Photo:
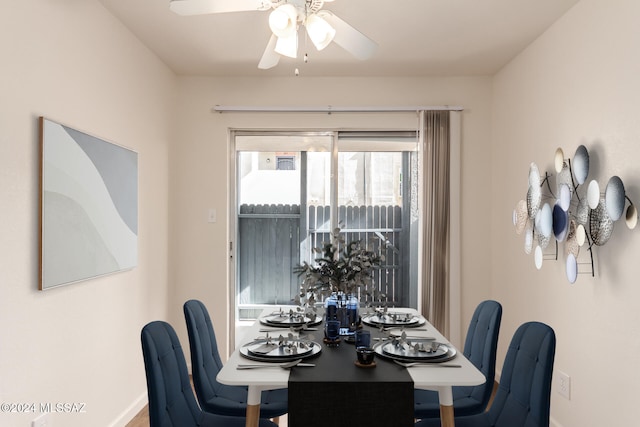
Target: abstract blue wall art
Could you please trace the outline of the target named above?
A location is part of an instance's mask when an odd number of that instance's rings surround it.
[[[41,166],[41,213],[40,217],[41,245],[40,280],[39,289],[43,290],[133,268],[137,265],[138,207],[138,153],[41,117],[40,122]]]

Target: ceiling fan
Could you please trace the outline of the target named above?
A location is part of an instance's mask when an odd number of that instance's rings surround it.
[[[376,43],[328,10],[322,10],[323,5],[334,0],[170,0],[170,10],[184,16],[219,13],[250,11],[266,11],[271,10],[269,17],[269,24],[272,34],[266,48],[258,65],[259,69],[268,69],[277,65],[281,55],[297,59],[298,43],[298,29],[301,25],[305,27],[309,38],[313,43],[317,50],[322,50],[333,41],[355,57],[362,60],[370,58],[377,47]]]

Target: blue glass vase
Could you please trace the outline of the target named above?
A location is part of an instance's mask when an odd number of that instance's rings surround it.
[[[342,293],[333,293],[325,302],[325,307],[326,319],[331,320],[336,320],[340,322],[340,335],[352,335],[355,333],[356,327],[359,317],[359,301],[354,295],[346,295]]]

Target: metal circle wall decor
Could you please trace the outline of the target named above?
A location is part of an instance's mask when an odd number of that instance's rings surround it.
[[[638,222],[638,215],[636,207],[633,205],[631,205],[627,208],[625,221],[629,229],[634,229],[636,226]]]
[[[559,203],[555,203],[553,210],[553,231],[557,241],[562,242],[565,238],[568,225],[568,215],[567,211],[563,210],[561,205]]]
[[[571,201],[571,195],[570,186],[566,184],[561,184],[558,191],[559,193],[559,202],[562,209],[566,211],[569,209]]]
[[[522,234],[526,225],[528,219],[527,204],[525,200],[520,200],[517,204],[514,210],[513,215],[513,222],[516,228],[517,234]]]
[[[586,240],[586,230],[583,224],[579,224],[576,228],[576,234],[575,232],[576,240],[577,244],[581,247],[583,246]]]
[[[566,239],[566,244],[565,246],[566,254],[573,254],[577,258],[579,254],[580,248],[580,244],[578,238],[578,228],[576,224],[575,220],[571,219],[569,223],[568,233]]]
[[[596,180],[592,180],[588,186],[587,197],[588,205],[590,209],[596,209],[598,205],[600,198],[600,188],[598,183]]]
[[[539,186],[530,186],[527,195],[527,204],[528,214],[531,219],[535,220],[536,215],[537,215],[542,198],[541,187]]]
[[[605,191],[605,206],[609,215],[613,221],[617,221],[622,215],[624,211],[625,201],[625,189],[622,181],[617,175],[610,178]]]
[[[525,233],[524,250],[526,254],[530,254],[532,250],[533,244],[533,227],[530,226],[531,222],[528,222],[527,225],[528,225],[525,229]]]
[[[589,212],[590,210],[587,199],[588,198],[584,197],[580,199],[577,205],[575,216],[575,219],[577,223],[584,226],[587,225],[589,218]]]
[[[532,162],[530,165],[529,170],[529,186],[532,187],[540,187],[541,182],[539,169],[536,164],[537,163]]]
[[[556,151],[555,155],[554,162],[556,173],[560,173],[565,164],[564,152],[563,152],[562,148],[558,148]]]
[[[539,233],[545,237],[550,237],[553,229],[553,218],[552,211],[548,203],[545,203],[539,212],[539,223],[535,225],[539,226]]]
[[[587,149],[584,145],[580,145],[577,149],[574,156],[573,169],[573,173],[579,185],[582,185],[585,181],[588,175],[589,169],[589,157]]]
[[[542,249],[546,249],[548,246],[551,240],[550,234],[549,236],[545,236],[544,234],[540,233],[537,234],[538,240],[538,244],[541,248]]]
[[[576,257],[572,254],[567,255],[566,266],[566,272],[568,281],[572,284],[577,280],[578,269]]]
[[[526,198],[518,202],[513,212],[513,221],[517,234],[524,234],[524,249],[527,254],[533,253],[535,267],[540,270],[545,259],[557,259],[561,255],[565,257],[565,270],[568,281],[573,284],[577,279],[580,266],[591,264],[590,274],[595,278],[594,249],[607,243],[612,238],[615,222],[623,218],[628,229],[634,230],[638,222],[638,210],[626,193],[622,179],[618,176],[614,176],[609,179],[604,193],[601,193],[598,180],[594,179],[588,181],[590,170],[589,152],[583,144],[577,147],[573,159],[565,159],[563,148],[558,148],[553,159],[554,175],[548,173],[540,174],[540,170],[535,162],[530,163],[529,168]],[[578,262],[578,258],[583,256],[582,252],[588,252],[591,262]],[[550,243],[555,238],[555,254],[544,252],[553,251]],[[565,246],[563,251],[558,252],[558,242]]]
[[[605,199],[601,198],[597,208],[592,210],[590,214],[589,232],[592,239],[593,244],[600,246],[604,245],[610,238],[614,227],[614,221],[610,216],[605,206]]]
[[[543,252],[541,246],[537,246],[535,250],[534,257],[535,265],[538,270],[542,269],[543,259]]]

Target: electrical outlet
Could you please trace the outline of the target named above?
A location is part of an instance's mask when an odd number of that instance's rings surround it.
[[[568,400],[570,400],[571,388],[571,380],[569,375],[560,371],[556,371],[556,388],[559,394],[564,397]]]
[[[43,413],[32,421],[31,426],[32,427],[52,427],[52,424],[50,418],[50,413],[46,412],[44,413]]]

